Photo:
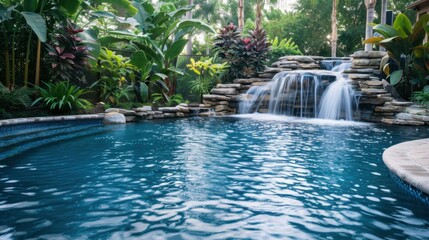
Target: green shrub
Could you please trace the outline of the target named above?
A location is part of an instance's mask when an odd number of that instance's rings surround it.
[[[67,113],[72,111],[81,110],[87,109],[91,107],[91,103],[81,96],[89,92],[88,91],[72,84],[68,81],[62,81],[57,83],[44,83],[45,87],[38,87],[41,96],[34,101],[32,105],[34,105],[41,101],[42,101],[49,110],[55,113]]]
[[[152,96],[153,102],[157,103],[164,104],[167,106],[174,106],[179,104],[185,102],[184,98],[180,94],[176,94],[171,96],[167,96],[167,97],[161,93],[153,93]]]
[[[275,39],[268,41],[271,45],[271,50],[268,52],[269,64],[271,64],[276,61],[281,57],[288,55],[302,55],[302,53],[299,49],[299,48],[291,38],[289,39],[285,38],[280,41],[279,40],[277,36]]]
[[[33,92],[29,89],[24,87],[22,88],[16,89],[12,89],[12,90],[6,87],[0,83],[0,109],[2,109],[6,111],[9,110],[15,110],[21,108],[27,108],[31,105],[31,100],[30,96]]]
[[[134,90],[132,86],[125,84],[121,85],[119,81],[113,78],[109,77],[102,77],[94,86],[96,86],[96,84],[99,84],[100,90],[100,96],[102,100],[116,106],[120,104],[121,100],[125,100],[129,101],[134,99]]]
[[[197,94],[202,102],[202,95],[209,93],[209,91],[216,83],[220,83],[220,79],[222,74],[227,68],[226,63],[221,64],[213,63],[213,58],[208,58],[210,59],[196,61],[191,57],[190,63],[186,65],[189,70],[195,75],[194,79],[190,81],[191,92]]]
[[[408,17],[404,14],[400,13],[395,19],[393,26],[382,24],[375,25],[373,29],[378,35],[367,39],[363,42],[366,44],[374,44],[386,48],[390,60],[382,66],[384,72],[385,72],[390,83],[395,86],[402,98],[409,99],[414,90],[420,91],[429,84],[429,49],[424,40],[429,33],[428,22],[429,24],[429,14],[422,15],[416,23],[412,24]]]
[[[411,100],[417,103],[418,104],[422,105],[429,106],[429,86],[427,86],[422,90],[424,91],[415,91],[412,95]]]

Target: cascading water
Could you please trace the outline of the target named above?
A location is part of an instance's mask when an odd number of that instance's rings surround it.
[[[269,113],[276,114],[305,117],[315,117],[317,104],[323,92],[323,87],[318,76],[314,74],[305,72],[298,72],[290,73],[284,72],[276,75],[273,79],[272,87],[269,104]]]
[[[246,93],[245,98],[247,99],[243,99],[239,104],[239,113],[244,114],[253,113],[257,111],[259,109],[265,98],[268,95],[271,88],[271,84],[269,84],[265,86],[254,86],[249,89]]]
[[[350,83],[351,80],[342,74],[344,70],[350,68],[350,63],[348,62],[334,67],[331,71],[325,71],[321,70],[315,71],[297,71],[283,72],[276,74],[270,83],[264,86],[255,86],[249,89],[239,106],[239,113],[253,113],[257,112],[291,116],[306,117],[311,117],[337,120],[342,119],[350,121],[353,120],[354,104],[357,104],[356,94]]]

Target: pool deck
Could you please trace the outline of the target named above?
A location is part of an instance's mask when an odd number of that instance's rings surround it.
[[[426,194],[429,194],[429,138],[405,142],[393,146],[385,150],[383,154],[383,161],[391,171],[404,181],[420,190]]]

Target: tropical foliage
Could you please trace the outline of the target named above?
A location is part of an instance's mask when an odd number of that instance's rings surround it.
[[[227,62],[230,67],[229,70],[229,79],[244,77],[249,77],[253,76],[258,72],[263,70],[265,65],[270,44],[268,43],[265,31],[257,28],[254,30],[249,32],[249,35],[245,37],[241,37],[241,33],[233,23],[221,29],[215,40],[215,50],[220,58]]]
[[[385,47],[388,52],[391,63],[387,63],[383,68],[389,79],[392,85],[398,85],[403,98],[409,98],[412,92],[423,89],[429,81],[429,44],[423,44],[423,41],[427,35],[428,30],[427,25],[429,21],[429,15],[424,15],[420,17],[418,22],[413,26],[407,16],[403,14],[399,14],[394,22],[393,26],[383,24],[379,24],[374,27],[374,31],[378,33],[380,36],[369,38],[364,43],[374,44]],[[398,68],[395,71],[393,65]]]
[[[10,89],[2,84],[0,82],[0,109],[5,110],[9,110],[9,111],[21,108],[21,107],[28,108],[32,102],[30,96],[32,93],[31,89],[24,87],[16,89]]]
[[[32,105],[34,105],[42,101],[46,107],[51,111],[55,113],[66,113],[79,110],[86,109],[90,108],[91,104],[89,101],[83,98],[83,95],[88,93],[88,91],[70,83],[69,81],[63,81],[55,83],[44,83],[45,87],[38,87],[41,96],[34,101]]]
[[[268,52],[269,64],[274,62],[278,60],[280,57],[288,55],[302,55],[301,50],[300,52],[299,48],[292,39],[288,39],[286,38],[281,40],[277,37],[272,40],[268,41],[271,45],[271,50]]]
[[[208,93],[211,88],[217,83],[221,83],[221,76],[224,72],[226,70],[227,66],[226,62],[221,64],[217,63],[213,63],[213,58],[208,58],[210,59],[196,61],[191,57],[190,63],[186,65],[195,77],[190,83],[191,87],[191,92],[199,95],[201,101],[202,99],[202,95]]]
[[[415,91],[410,99],[417,103],[421,105],[424,105],[429,106],[429,86],[427,86],[421,91]]]

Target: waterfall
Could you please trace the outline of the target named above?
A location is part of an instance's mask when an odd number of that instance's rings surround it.
[[[242,98],[239,104],[239,112],[240,114],[244,114],[253,113],[257,111],[265,99],[265,97],[269,94],[271,83],[268,84],[264,86],[252,86],[246,93]]]
[[[269,110],[268,112],[272,114],[305,117],[315,117],[317,105],[323,91],[323,88],[319,76],[311,73],[301,72],[296,72],[292,73],[282,72],[275,76],[272,81],[272,87],[269,104]]]
[[[242,99],[239,106],[239,113],[253,113],[257,112],[291,116],[331,119],[337,120],[342,119],[350,121],[353,120],[354,106],[355,103],[357,107],[357,96],[350,83],[352,81],[342,74],[344,70],[350,68],[350,61],[336,66],[331,71],[317,70],[309,71],[299,70],[287,72],[281,72],[275,75],[270,83],[264,86],[254,86],[250,88]]]
[[[337,74],[337,80],[328,86],[323,95],[320,102],[319,111],[317,117],[325,119],[343,119],[349,121],[353,121],[353,109],[354,91],[351,86],[349,82],[350,80],[341,74]]]

